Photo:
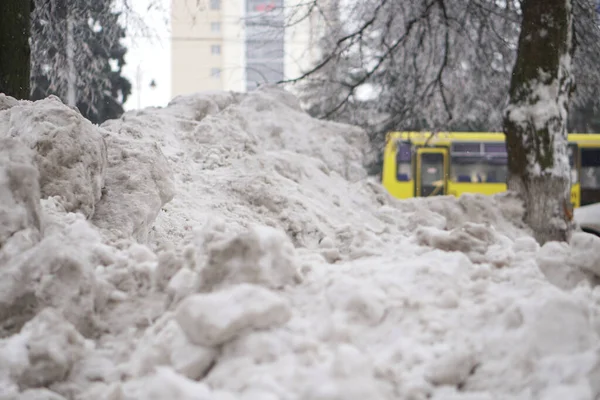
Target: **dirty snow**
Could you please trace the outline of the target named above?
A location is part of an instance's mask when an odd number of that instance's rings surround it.
[[[264,88],[249,94],[215,92],[175,98],[167,108],[132,111],[97,128],[53,97],[33,103],[0,97],[0,399],[99,399],[103,400],[164,399],[344,399],[596,399],[600,394],[600,291],[595,285],[600,274],[600,238],[577,232],[568,244],[550,242],[540,247],[522,224],[522,206],[512,195],[447,197],[398,201],[390,198],[379,184],[366,176],[363,166],[371,160],[365,132],[353,127],[315,120],[303,113],[294,97],[280,89]]]

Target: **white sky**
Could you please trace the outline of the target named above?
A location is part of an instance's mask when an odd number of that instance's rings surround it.
[[[128,37],[123,41],[128,50],[125,57],[126,63],[123,75],[127,77],[133,85],[132,93],[125,104],[125,110],[129,110],[154,106],[166,106],[171,99],[170,58],[170,0],[129,0],[138,17],[127,16],[124,21],[126,25]],[[151,89],[150,84],[153,79],[157,86]]]

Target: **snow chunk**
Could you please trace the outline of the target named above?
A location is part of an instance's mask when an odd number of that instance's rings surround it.
[[[96,350],[91,350],[84,357],[74,364],[69,377],[68,381],[60,385],[53,386],[53,389],[62,394],[71,396],[70,394],[74,392],[79,393],[83,391],[87,387],[99,382],[108,383],[119,381],[121,377],[121,372],[116,366],[116,360],[111,360],[109,355]]]
[[[308,384],[303,388],[301,398],[340,400],[347,400],[373,399],[390,398],[385,394],[389,390],[387,383],[376,379],[372,360],[353,345],[341,343],[335,346],[332,362],[327,370],[315,370],[311,380],[315,384]]]
[[[29,359],[27,345],[28,338],[24,335],[17,334],[4,339],[0,339],[0,387],[3,391],[16,393],[19,389],[17,383],[18,378],[23,375],[29,366]]]
[[[86,351],[86,343],[84,338],[55,310],[49,308],[42,311],[24,326],[19,335],[23,340],[18,344],[22,347],[12,350],[27,353],[26,364],[17,370],[17,374],[14,378],[18,383],[20,387],[26,388],[31,387],[40,387],[64,380],[68,375],[76,361],[82,358]],[[2,360],[1,364],[5,364],[7,360]],[[12,344],[16,343],[13,338]]]
[[[64,397],[52,391],[45,389],[28,389],[20,394],[17,400],[66,400]]]
[[[241,284],[230,288],[207,294],[198,294],[187,297],[178,307],[176,313],[176,320],[192,343],[202,346],[216,346],[227,342],[246,331],[253,329],[268,329],[285,324],[291,318],[291,311],[287,302],[281,297],[273,292],[258,286],[247,284]]]
[[[493,244],[488,247],[485,257],[487,261],[496,267],[499,268],[511,265],[512,262],[515,257],[515,254],[512,248],[498,244]]]
[[[564,289],[572,289],[577,286],[580,282],[588,280],[592,282],[600,276],[600,238],[594,235],[582,232],[574,232],[570,240],[569,244],[554,242],[549,242],[544,245],[537,254],[536,258],[539,268],[546,276],[550,282]]]
[[[157,367],[155,373],[141,379],[130,381],[122,385],[121,389],[116,392],[120,394],[116,397],[121,400],[137,400],[141,399],[156,400],[176,399],[179,400],[214,400],[210,388],[205,384],[196,382],[176,373],[174,370],[168,367]]]
[[[467,349],[455,349],[436,360],[429,366],[426,372],[426,379],[430,382],[436,385],[447,385],[458,386],[462,385],[473,372],[477,364],[475,354]]]
[[[574,266],[570,248],[566,243],[552,242],[547,242],[540,249],[536,256],[536,260],[540,269],[551,283],[563,289],[572,289],[581,281],[586,279],[585,273],[578,267]]]
[[[598,336],[589,329],[591,322],[588,309],[567,296],[558,293],[555,297],[525,304],[521,308],[526,325],[528,329],[524,338],[527,342],[528,351],[535,354],[555,355],[559,354],[566,355],[573,354],[587,350],[597,343]]]
[[[453,229],[461,227],[466,223],[476,223],[494,227],[499,232],[516,239],[528,232],[523,220],[524,210],[523,204],[515,194],[510,192],[505,192],[491,196],[467,193],[457,198],[453,196],[441,196],[437,198],[414,199],[405,203],[414,207],[424,208],[437,213],[446,218],[446,229]],[[425,226],[432,226],[430,222]],[[437,226],[442,225],[440,220]]]
[[[342,277],[331,285],[328,289],[327,293],[327,297],[330,303],[337,308],[345,311],[351,321],[362,323],[373,326],[378,325],[384,316],[386,311],[385,299],[386,295],[380,288],[370,284],[365,284],[355,279],[348,277]]]
[[[171,280],[182,268],[183,264],[183,260],[175,254],[174,250],[166,250],[158,253],[158,263],[155,271],[154,280],[155,287],[159,290],[164,290],[169,284]]]
[[[23,103],[12,107],[0,114],[0,137],[10,137],[20,140],[36,152],[35,159],[40,175],[40,189],[43,197],[58,196],[67,211],[72,212],[79,211],[89,218],[93,215],[96,202],[100,199],[107,162],[107,150],[100,130],[74,110],[66,106],[55,95],[39,101]]]
[[[339,249],[335,245],[333,239],[329,237],[324,237],[319,241],[320,253],[327,262],[332,264],[342,259]]]
[[[39,200],[40,192],[38,181],[39,174],[33,163],[33,152],[17,141],[9,138],[0,140],[0,277],[3,272],[1,266],[11,258],[30,247],[36,242],[40,240],[41,220],[41,212]]]
[[[157,366],[170,366],[178,373],[183,375],[190,379],[197,380],[202,378],[217,356],[217,351],[212,348],[193,344],[189,342],[181,327],[168,314],[147,331],[132,356],[132,364],[131,371],[134,376],[143,376],[152,373]]]
[[[101,239],[99,233],[93,230],[81,214],[70,214],[74,216],[72,223],[61,230],[54,231],[33,247],[13,258],[0,271],[0,329],[8,329],[10,333],[19,328],[39,310],[49,306],[59,309],[68,321],[75,325],[83,334],[90,334],[95,329],[94,312],[96,289],[94,270],[94,264],[97,260],[96,248],[100,245]]]
[[[270,86],[243,97],[237,109],[229,110],[233,118],[239,116],[244,119],[247,131],[259,137],[269,134],[271,139],[262,143],[269,150],[278,150],[282,148],[292,149],[296,152],[322,160],[331,171],[335,171],[349,181],[356,181],[366,177],[364,166],[372,159],[371,147],[367,137],[362,129],[341,123],[327,122],[312,118],[302,110],[298,101],[291,93],[274,86]],[[306,135],[308,131],[321,131],[326,127],[328,135]],[[268,123],[265,123],[264,115],[272,115]]]
[[[200,121],[208,116],[217,114],[225,109],[239,100],[240,95],[238,93],[217,91],[207,91],[191,96],[178,96],[172,99],[168,105],[170,111],[179,118],[196,121]]]
[[[600,277],[600,237],[583,232],[574,232],[569,242],[571,249],[570,257],[571,255],[570,263],[575,266],[593,274],[598,277]]]
[[[93,218],[94,224],[112,233],[118,238],[127,238],[132,237],[141,242],[147,242],[148,234],[162,206],[171,201],[175,193],[171,169],[166,159],[157,144],[140,140],[130,140],[114,134],[104,136],[109,147],[108,158],[109,162],[106,177],[106,185],[102,198],[99,202]]]
[[[485,256],[491,243],[495,241],[494,233],[490,228],[480,224],[467,223],[462,228],[458,228],[451,231],[441,231],[435,228],[425,227],[417,229],[416,234],[417,242],[422,245],[430,246],[445,251],[455,251],[462,252],[468,255],[472,262],[486,262]],[[498,249],[493,252],[487,254],[491,257],[493,262],[498,262]]]
[[[407,226],[418,227],[433,227],[442,230],[446,228],[447,224],[447,219],[442,215],[436,212],[433,212],[427,209],[422,209],[412,213],[411,213],[407,219]]]
[[[513,246],[513,250],[517,253],[522,253],[527,254],[536,253],[540,248],[539,244],[533,237],[529,237],[525,236],[525,237],[516,238]]]
[[[0,111],[6,110],[19,104],[19,101],[12,97],[8,96],[3,93],[0,93]]]
[[[187,268],[181,268],[170,280],[166,288],[166,292],[168,296],[168,306],[178,303],[183,298],[196,292],[198,286],[199,274]]]
[[[288,237],[282,231],[266,226],[252,226],[247,231],[227,240],[210,243],[207,247],[208,257],[206,264],[200,271],[201,289],[210,289],[220,285],[246,282],[261,285],[273,289],[277,289],[300,281],[295,249]]]

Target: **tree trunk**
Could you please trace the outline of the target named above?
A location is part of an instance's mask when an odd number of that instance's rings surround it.
[[[68,10],[66,19],[67,27],[66,53],[67,59],[67,67],[68,71],[67,76],[67,105],[71,107],[76,107],[77,101],[76,85],[77,77],[77,73],[75,67],[75,49],[74,26],[73,19]]]
[[[30,94],[30,49],[29,45],[31,2],[30,0],[0,0],[0,92],[19,99],[28,99]]]
[[[566,127],[569,101],[573,86],[571,71],[571,58],[573,51],[573,38],[571,0],[523,0],[522,5],[523,18],[519,41],[517,58],[510,85],[510,101],[504,115],[504,125],[508,154],[508,189],[516,192],[522,197],[525,207],[525,221],[532,229],[537,240],[541,243],[553,240],[566,241],[572,227],[568,210],[570,206],[570,169],[567,148],[568,141]]]

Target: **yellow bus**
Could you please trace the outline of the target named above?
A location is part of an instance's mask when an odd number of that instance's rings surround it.
[[[504,133],[428,132],[391,132],[387,134],[384,153],[382,182],[385,188],[396,198],[424,197],[439,195],[448,195],[459,196],[464,193],[495,194],[506,190],[507,168],[507,157]],[[600,202],[600,134],[568,134],[569,143],[568,147],[572,181],[571,202],[574,207]]]

